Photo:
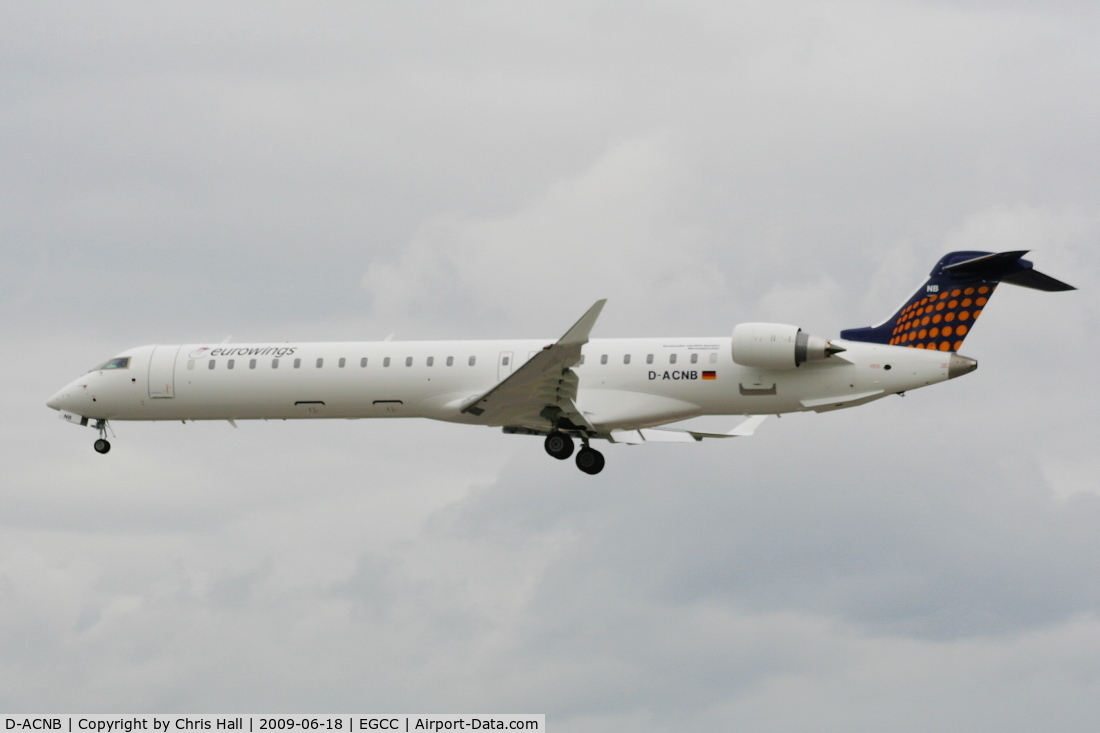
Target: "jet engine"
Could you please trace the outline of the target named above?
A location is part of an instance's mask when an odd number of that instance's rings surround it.
[[[829,340],[808,335],[797,326],[772,323],[742,323],[734,328],[732,336],[732,359],[739,365],[767,369],[793,369],[804,363],[823,360],[846,349],[833,344]]]

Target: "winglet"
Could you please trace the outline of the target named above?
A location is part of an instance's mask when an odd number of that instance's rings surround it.
[[[589,334],[603,308],[606,303],[606,299],[600,299],[558,340],[557,345],[565,346],[574,345],[585,345],[589,340]]]

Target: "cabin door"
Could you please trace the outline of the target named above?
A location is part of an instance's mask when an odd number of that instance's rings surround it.
[[[174,374],[177,355],[182,346],[156,346],[150,358],[148,377],[148,389],[150,398],[174,398]]]

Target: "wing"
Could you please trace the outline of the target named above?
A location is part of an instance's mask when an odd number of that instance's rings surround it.
[[[635,430],[618,430],[610,432],[610,438],[612,442],[632,444],[639,444],[651,442],[693,442],[700,441],[705,438],[718,438],[747,437],[753,435],[756,429],[769,416],[765,415],[757,415],[747,419],[732,430],[725,433],[706,432],[672,428],[650,428]]]
[[[484,424],[492,426],[511,425],[540,426],[557,422],[563,429],[594,430],[575,405],[578,383],[577,375],[571,368],[580,362],[582,346],[588,342],[590,332],[607,300],[599,300],[556,342],[545,347],[509,376],[487,392],[471,400],[461,408],[461,412],[477,416]]]

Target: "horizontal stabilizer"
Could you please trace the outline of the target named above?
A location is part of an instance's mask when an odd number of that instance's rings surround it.
[[[1053,292],[1075,290],[1075,287],[1033,269],[1032,263],[1021,258],[1028,252],[1024,250],[990,254],[944,266],[943,271],[956,279],[976,279],[1006,282],[1038,290]]]
[[[1003,277],[1001,281],[1020,286],[1047,292],[1056,292],[1076,290],[1075,287],[1033,269],[1031,269]]]
[[[1021,259],[1028,252],[1026,250],[986,254],[978,257],[943,265],[941,271],[950,275],[954,280],[961,281],[974,279],[993,280],[1001,279],[1004,275],[1018,270],[1022,268]]]

